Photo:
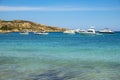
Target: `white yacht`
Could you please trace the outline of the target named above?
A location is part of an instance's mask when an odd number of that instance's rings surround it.
[[[62,33],[69,34],[75,34],[75,31],[73,30],[67,30]]]
[[[27,35],[29,34],[29,31],[28,30],[24,30],[20,32],[20,34]]]
[[[86,32],[86,30],[78,29],[76,29],[75,32],[77,33]]]
[[[19,34],[27,35],[30,33],[28,32],[22,32]]]
[[[99,31],[101,33],[108,33],[113,34],[114,32],[108,28],[105,28]]]
[[[95,28],[93,27],[90,28],[90,30],[89,28],[87,32],[93,34],[97,33],[95,32]]]
[[[47,35],[48,33],[44,31],[42,32],[34,32],[34,34],[39,35]]]
[[[92,27],[91,28],[86,31],[87,30],[82,30],[78,32],[81,34],[96,34],[95,29],[96,28]]]

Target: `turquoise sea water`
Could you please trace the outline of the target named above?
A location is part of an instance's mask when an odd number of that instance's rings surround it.
[[[0,34],[0,80],[120,80],[120,32],[116,32],[115,34],[111,34],[91,35],[79,35],[81,34],[70,35],[61,33],[57,32],[59,33],[50,33],[47,35],[33,35],[35,34],[31,33],[28,35],[22,35],[18,33]]]

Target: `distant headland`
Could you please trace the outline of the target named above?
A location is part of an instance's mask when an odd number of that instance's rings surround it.
[[[35,31],[40,32],[44,31],[49,32],[62,32],[68,29],[64,28],[62,28],[51,26],[40,24],[38,24],[34,22],[22,20],[14,20],[12,21],[0,20],[0,32],[4,32],[2,33],[7,32],[20,32],[24,30],[28,30],[30,32],[34,32]]]

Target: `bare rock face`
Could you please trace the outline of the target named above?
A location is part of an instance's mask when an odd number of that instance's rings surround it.
[[[54,32],[62,32],[68,29],[64,28],[62,28],[49,26],[35,23],[30,21],[18,20],[10,21],[0,20],[0,32],[19,32],[25,29],[29,31],[37,31],[42,32],[40,31]]]

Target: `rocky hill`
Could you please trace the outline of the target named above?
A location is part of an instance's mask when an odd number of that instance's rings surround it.
[[[38,24],[30,21],[20,20],[16,20],[10,21],[0,20],[0,32],[20,32],[24,30],[27,30],[31,32],[37,31],[38,32],[46,31],[47,32],[61,32],[67,30],[66,28],[62,28],[50,26],[45,25],[41,24]]]

